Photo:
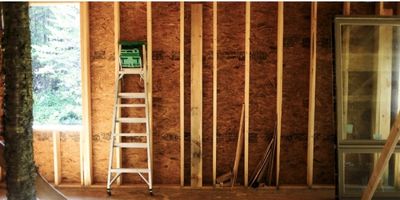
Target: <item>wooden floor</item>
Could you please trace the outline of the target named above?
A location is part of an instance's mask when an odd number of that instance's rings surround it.
[[[278,190],[270,189],[254,189],[236,188],[232,190],[226,188],[224,189],[163,189],[154,189],[154,196],[150,196],[147,190],[138,188],[131,189],[125,188],[120,188],[114,189],[111,197],[107,196],[105,189],[97,188],[89,188],[85,189],[77,188],[63,188],[59,189],[70,199],[75,200],[93,200],[102,199],[129,200],[127,199],[136,200],[134,199],[143,200],[156,200],[160,199],[165,200],[186,199],[195,200],[206,200],[210,199],[227,200],[242,200],[246,199],[257,200],[334,200],[334,189],[314,189],[310,190],[306,189],[282,189]],[[0,199],[5,199],[5,189],[1,187],[0,194]]]

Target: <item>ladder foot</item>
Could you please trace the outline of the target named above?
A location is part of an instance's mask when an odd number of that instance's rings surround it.
[[[149,194],[152,196],[154,196],[152,189],[149,189]]]
[[[107,189],[107,192],[108,196],[111,196],[111,189]]]

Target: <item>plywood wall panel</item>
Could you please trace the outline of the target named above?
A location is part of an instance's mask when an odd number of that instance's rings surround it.
[[[212,52],[212,29],[212,14],[213,10],[211,1],[208,3],[203,3],[203,72],[202,70],[203,76],[203,114],[202,140],[203,138],[202,145],[203,150],[202,152],[203,156],[202,160],[203,166],[203,185],[212,185],[212,111],[213,109],[212,104],[213,92],[212,90],[213,84],[212,80],[213,76],[213,65],[212,61],[213,57]]]
[[[34,131],[33,134],[33,139],[34,155],[35,163],[38,168],[40,174],[45,177],[47,181],[52,182],[54,181],[53,152],[53,145],[52,132],[50,131]]]
[[[376,4],[372,2],[366,3],[368,2],[351,2],[351,10],[350,14],[353,15],[373,15],[377,12],[375,12],[375,8]]]
[[[309,73],[310,15],[311,3],[285,3],[284,28],[283,73],[283,94],[282,117],[281,159],[280,184],[306,184],[307,137],[308,103]]]
[[[61,183],[80,183],[81,178],[80,175],[80,131],[60,131],[60,137],[61,143],[60,141],[61,169]]]
[[[276,41],[277,35],[277,3],[264,3],[251,3],[251,29],[250,46],[251,50],[250,65],[250,114],[249,147],[249,180],[255,168],[255,167],[262,158],[264,152],[274,132],[276,119],[276,52],[277,45]]]
[[[89,18],[90,28],[90,42],[91,86],[92,114],[93,168],[93,177],[94,183],[106,183],[108,161],[109,143],[112,121],[112,115],[114,100],[114,79],[115,75],[114,62],[114,40],[113,17],[113,3],[106,3],[104,2],[98,3],[90,3],[90,14]]]
[[[190,83],[191,77],[191,67],[190,69],[191,63],[191,45],[190,47],[191,41],[191,3],[185,3],[185,8],[184,12],[185,16],[184,23],[185,28],[184,31],[184,111],[185,109],[184,118],[184,176],[184,181],[185,185],[190,185],[190,173],[191,167],[190,163],[191,161],[190,156],[191,146],[191,119],[190,121],[191,113],[190,114],[191,106],[191,87]]]
[[[153,122],[154,180],[154,184],[179,184],[180,180],[180,163],[179,158],[180,154],[179,148],[180,144],[179,139],[179,51],[179,11],[180,7],[178,2],[168,3],[153,3],[153,95]]]
[[[240,119],[242,105],[244,102],[244,74],[245,24],[245,3],[224,3],[218,3],[218,81],[218,92],[217,143],[217,177],[227,172],[232,168],[235,155]],[[243,157],[239,167],[237,183],[243,184]]]

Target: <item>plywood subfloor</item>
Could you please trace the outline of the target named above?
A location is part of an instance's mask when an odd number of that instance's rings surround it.
[[[75,200],[104,199],[129,199],[133,200],[138,199],[142,200],[149,199],[155,200],[156,199],[161,199],[165,200],[174,199],[174,200],[181,199],[201,200],[208,199],[217,199],[242,200],[246,199],[259,200],[290,200],[294,199],[299,200],[334,200],[334,189],[320,189],[316,190],[300,189],[282,189],[278,190],[272,189],[260,189],[256,190],[254,189],[236,188],[232,190],[228,189],[154,189],[154,196],[150,196],[147,191],[147,189],[141,188],[130,189],[124,188],[118,189],[114,189],[112,197],[107,197],[105,190],[100,188],[92,189],[70,188],[64,188],[60,190],[70,199]],[[0,191],[0,199],[5,198],[5,191],[3,186]]]

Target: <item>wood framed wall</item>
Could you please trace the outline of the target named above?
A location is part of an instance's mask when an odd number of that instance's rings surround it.
[[[245,71],[244,75],[245,85],[244,91],[245,103],[245,126],[244,163],[243,167],[244,171],[243,182],[247,186],[249,169],[249,149],[252,145],[251,142],[250,121],[252,117],[250,112],[251,108],[250,100],[253,97],[249,94],[251,78],[250,61],[253,57],[250,42],[252,33],[250,25],[253,15],[251,11],[252,7],[257,5],[246,2],[245,13],[245,19],[241,19],[245,25],[243,31],[244,41],[240,41],[245,46],[244,57],[244,67]],[[276,91],[277,95],[276,102],[277,132],[278,139],[277,146],[276,173],[275,181],[279,188],[280,183],[279,177],[280,171],[280,145],[282,129],[282,123],[283,77],[283,58],[284,40],[283,36],[284,26],[284,3],[279,1],[277,12],[277,40],[276,59],[277,79]],[[217,42],[218,30],[217,2],[213,2],[212,6],[213,10],[212,14],[213,18],[212,25],[213,40],[212,47],[212,70],[213,74],[212,95],[213,113],[212,124],[212,184],[215,184],[215,180],[217,175],[217,147],[220,141],[217,142],[217,126],[218,122],[217,103],[219,103],[217,96],[219,87],[217,74],[220,69],[218,66],[218,56],[222,57],[227,55],[223,54],[219,55]],[[179,116],[180,129],[179,133],[180,137],[180,170],[180,180],[176,185],[184,186],[184,124],[185,122],[184,113],[189,111],[184,109],[184,96],[186,95],[184,91],[184,32],[185,31],[184,20],[185,16],[184,11],[185,2],[180,2],[180,27],[180,43],[179,41],[180,50],[178,53],[180,67],[179,70],[180,93],[179,102]],[[85,185],[93,185],[92,168],[91,142],[92,140],[90,120],[90,113],[91,109],[87,109],[88,129],[83,131],[82,138],[81,149],[82,183]],[[313,128],[315,125],[311,116],[309,118],[309,130],[308,134],[310,143],[308,144],[307,159],[307,185],[315,187],[312,180],[313,174],[313,141]],[[316,32],[312,32],[310,59],[314,63],[310,63],[310,97],[309,108],[315,103],[315,93],[312,97],[311,91],[315,90],[315,75],[316,71],[311,69],[316,69]],[[153,58],[152,43],[152,2],[147,2],[146,5],[147,13],[146,13],[148,53],[149,70],[151,75],[151,67]],[[114,41],[118,41],[119,23],[119,3],[114,3],[114,26],[115,36]],[[88,90],[83,94],[88,94],[88,108],[90,108],[90,76],[89,72],[86,76]],[[310,20],[315,23],[316,19],[316,3],[312,3],[312,9],[313,16]],[[86,39],[88,47],[84,52],[89,52],[89,40]],[[159,52],[155,52],[155,59],[159,59]],[[90,3],[82,3],[82,5],[86,5],[88,10]],[[90,57],[88,53],[86,62],[90,62]],[[88,31],[81,35],[88,37]],[[316,31],[315,24],[310,29]],[[156,85],[147,87],[151,88],[157,89]],[[310,108],[309,117],[314,112]],[[155,97],[155,105],[159,97]],[[86,27],[90,26],[87,21]],[[118,51],[116,46],[115,51]],[[90,73],[89,64],[88,69]],[[312,79],[314,82],[312,86]],[[154,124],[151,126],[158,126]]]

